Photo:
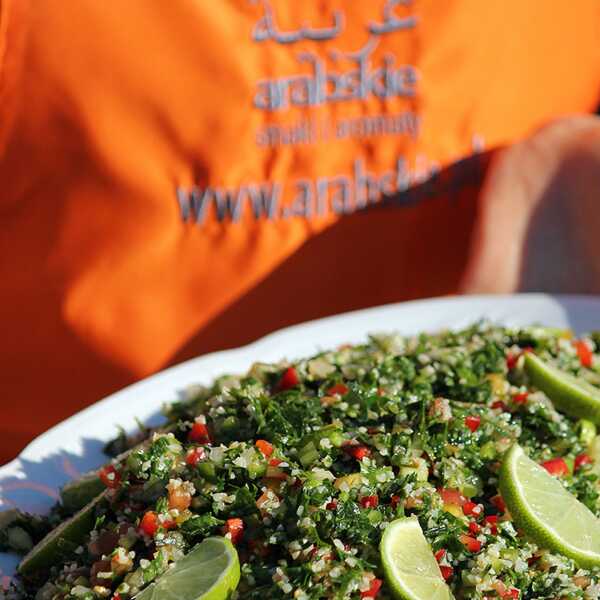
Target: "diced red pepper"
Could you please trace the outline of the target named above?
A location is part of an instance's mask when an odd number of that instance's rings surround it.
[[[332,500],[326,504],[326,509],[329,510],[336,510],[337,506],[337,502],[336,500]]]
[[[481,542],[475,538],[464,534],[459,537],[460,540],[469,552],[476,553],[481,550]]]
[[[469,530],[472,534],[476,535],[480,533],[481,532],[481,528],[479,524],[473,521],[469,522]]]
[[[518,360],[520,356],[520,352],[519,354],[508,353],[506,357],[506,365],[509,371],[515,368],[517,364]]]
[[[121,477],[118,471],[112,465],[108,465],[99,470],[98,474],[102,482],[105,486],[109,488],[114,489],[118,488],[121,482]]]
[[[569,468],[564,459],[559,457],[543,462],[541,466],[550,474],[556,476],[564,476],[569,474]]]
[[[527,392],[521,392],[514,395],[513,395],[512,399],[515,404],[525,404],[527,401],[529,393]]]
[[[271,466],[275,467],[279,465],[283,462],[281,459],[276,458],[272,458],[269,462],[269,466]]]
[[[294,367],[290,367],[285,370],[280,379],[277,385],[277,391],[285,391],[291,389],[295,387],[299,384],[299,378],[296,370]]]
[[[467,416],[465,419],[465,423],[467,427],[472,431],[470,432],[474,432],[479,428],[481,421],[481,417],[479,416]]]
[[[196,447],[189,450],[186,456],[186,464],[190,466],[195,466],[204,459],[206,455],[205,451],[203,447]]]
[[[453,569],[451,566],[441,565],[439,566],[442,576],[446,582],[447,581],[453,576]]]
[[[575,459],[574,464],[574,469],[575,471],[579,470],[582,466],[586,465],[591,464],[593,463],[593,459],[587,454],[583,453],[578,455]]]
[[[573,340],[573,345],[576,349],[581,365],[588,368],[591,368],[593,363],[593,353],[585,342],[581,340]]]
[[[153,511],[147,511],[143,516],[139,526],[139,529],[148,536],[153,537],[157,531],[159,526],[158,517],[157,513]]]
[[[354,458],[360,461],[367,457],[371,456],[371,450],[363,445],[348,445],[344,447],[344,451]]]
[[[508,411],[508,407],[503,401],[497,400],[491,404],[491,408],[494,409],[501,409],[502,411],[507,412]]]
[[[444,557],[446,553],[446,549],[443,549],[443,548],[435,552],[434,556],[437,562],[439,563]]]
[[[335,394],[342,396],[348,393],[349,389],[345,384],[341,383],[337,383],[329,388],[327,391],[328,396],[329,395],[337,395]]]
[[[506,512],[506,506],[504,501],[500,495],[494,495],[490,500],[493,505],[501,512]]]
[[[481,515],[483,511],[483,508],[481,504],[478,504],[471,501],[466,501],[462,507],[463,513],[467,516],[473,516],[477,517]]]
[[[226,521],[225,525],[224,530],[225,535],[229,535],[232,543],[236,544],[240,542],[243,536],[244,530],[244,524],[241,518],[231,518]]]
[[[496,515],[489,515],[491,516],[486,516],[484,519],[484,523],[488,526],[489,526],[492,534],[495,535],[497,534],[497,528],[498,516]]]
[[[188,434],[188,440],[191,442],[201,444],[209,444],[211,440],[206,424],[197,421],[193,424],[192,428]]]
[[[374,508],[378,506],[379,500],[377,495],[371,495],[369,496],[365,496],[361,498],[360,499],[360,503],[362,507],[367,508]]]
[[[371,581],[371,585],[369,589],[361,593],[361,598],[376,598],[380,589],[382,585],[383,581],[376,578]]]
[[[260,439],[255,442],[255,445],[258,449],[266,458],[270,457],[274,450],[274,448],[272,444],[266,440]]]
[[[393,509],[394,508],[395,509],[401,501],[401,497],[398,495],[392,495],[390,499],[390,503]]]
[[[468,501],[466,499],[458,490],[441,488],[437,490],[441,497],[444,504],[452,504],[462,506]]]

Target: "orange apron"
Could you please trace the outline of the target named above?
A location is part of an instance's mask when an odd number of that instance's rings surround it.
[[[516,141],[553,117],[595,109],[600,88],[600,7],[597,0],[579,0],[568,7],[558,0],[533,1],[511,0],[376,0],[370,1],[201,0],[102,2],[93,0],[0,0],[0,48],[1,314],[2,338],[1,357],[0,460],[8,459],[36,434],[107,393],[178,360],[213,349],[241,344],[280,326],[349,309],[455,291],[467,257],[477,189],[484,171],[486,150]],[[451,166],[474,153],[479,157]]]

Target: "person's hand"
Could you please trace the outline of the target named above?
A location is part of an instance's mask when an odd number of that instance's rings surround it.
[[[462,284],[462,293],[508,293],[518,291],[541,291],[561,293],[600,293],[600,118],[592,116],[578,116],[563,119],[545,127],[526,140],[500,151],[491,164],[479,199],[478,212],[470,258]]]

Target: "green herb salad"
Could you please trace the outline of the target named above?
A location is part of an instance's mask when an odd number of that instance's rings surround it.
[[[17,578],[3,599],[70,600],[157,598],[155,583],[175,572],[181,590],[168,598],[294,599],[298,600],[412,597],[398,587],[382,559],[382,538],[390,524],[399,521],[398,536],[421,531],[436,574],[448,595],[457,599],[532,598],[563,599],[600,599],[600,560],[580,561],[522,523],[500,488],[501,468],[509,451],[514,453],[515,472],[528,473],[524,459],[561,484],[568,496],[595,515],[600,514],[600,443],[596,437],[600,400],[600,334],[575,339],[570,332],[539,327],[509,328],[482,323],[460,331],[415,336],[375,335],[362,345],[348,345],[291,363],[255,364],[245,376],[222,376],[210,386],[189,388],[186,400],[166,406],[167,425],[132,438],[122,435],[107,448],[116,457],[98,472],[65,486],[60,502],[46,518],[10,511],[0,516],[0,545],[25,555]],[[197,592],[184,582],[192,567],[175,568],[208,540],[216,546],[203,556],[206,571],[216,573],[215,551],[232,576]]]

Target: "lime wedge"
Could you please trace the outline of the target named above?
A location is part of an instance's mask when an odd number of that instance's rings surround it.
[[[71,481],[64,485],[60,492],[61,497],[61,501],[65,510],[70,514],[72,514],[79,510],[91,501],[106,489],[99,476],[97,471],[93,471],[85,474],[79,479]]]
[[[105,494],[101,494],[72,517],[65,521],[47,534],[22,560],[18,567],[18,572],[25,575],[40,570],[45,569],[59,562],[74,551],[84,540],[86,536],[94,527],[96,514],[96,507],[105,498]]]
[[[449,600],[453,598],[451,591],[445,582],[431,548],[423,533],[416,517],[398,519],[390,523],[384,532],[380,545],[380,552],[386,579],[396,598],[404,600]]]
[[[180,560],[154,583],[135,596],[135,600],[226,600],[237,587],[240,577],[240,567],[237,553],[233,545],[228,539],[220,537],[212,537],[206,539]]]
[[[524,368],[532,384],[547,395],[558,409],[571,416],[587,419],[600,425],[600,388],[595,387],[585,381],[560,370],[531,353],[526,353],[524,361]]]
[[[514,445],[505,455],[500,473],[499,485],[502,496],[517,525],[524,529],[536,543],[543,547],[547,547],[573,559],[579,566],[592,567],[600,566],[600,522],[590,510],[565,489],[559,481],[527,456],[519,445]]]

